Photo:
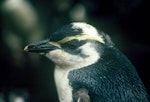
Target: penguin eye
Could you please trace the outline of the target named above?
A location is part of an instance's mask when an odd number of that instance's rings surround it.
[[[84,41],[83,41],[74,40],[70,41],[66,43],[61,45],[63,47],[71,49],[75,49],[81,46],[87,42]]]
[[[68,47],[70,49],[76,49],[78,47],[73,44],[68,44],[67,48]]]

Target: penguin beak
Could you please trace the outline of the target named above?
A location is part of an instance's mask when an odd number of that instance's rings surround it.
[[[58,49],[58,46],[54,46],[56,45],[50,43],[49,40],[42,40],[44,41],[40,41],[38,42],[32,43],[24,47],[24,51],[27,52],[38,53],[42,53],[47,52],[53,50]]]

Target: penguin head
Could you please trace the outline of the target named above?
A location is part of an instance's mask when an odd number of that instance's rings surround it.
[[[99,33],[97,29],[91,25],[87,24],[88,23],[77,22],[75,23],[71,23],[62,27],[52,34],[50,35],[50,39],[41,41],[27,45],[24,49],[25,51],[38,53],[43,54],[49,59],[54,62],[57,66],[66,67],[64,68],[71,67],[81,67],[89,65],[96,62],[100,58],[101,54],[101,51],[98,51],[97,48],[100,45],[106,45],[108,41],[107,42],[106,38],[109,38],[102,32]]]

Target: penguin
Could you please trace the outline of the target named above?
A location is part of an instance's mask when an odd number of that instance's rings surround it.
[[[54,77],[55,81],[59,99],[60,102],[149,102],[149,96],[144,85],[137,72],[135,68],[128,58],[119,50],[115,47],[109,36],[102,31],[99,31],[93,26],[84,22],[75,22],[65,25],[52,34],[51,34],[49,39],[29,44],[29,45],[25,46],[24,51],[34,53],[39,53],[45,56],[55,64]]]

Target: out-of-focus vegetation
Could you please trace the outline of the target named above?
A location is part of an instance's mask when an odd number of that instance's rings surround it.
[[[63,25],[77,21],[86,22],[93,25],[99,29],[109,34],[117,47],[124,52],[135,66],[148,91],[150,92],[150,88],[149,71],[149,59],[150,55],[149,38],[148,19],[149,21],[148,12],[148,6],[146,0],[0,0],[0,49],[1,47],[0,56],[0,102],[58,102],[56,90],[53,77],[53,63],[49,61],[44,57],[37,54],[24,53],[23,49],[26,44],[50,37],[48,36]]]

